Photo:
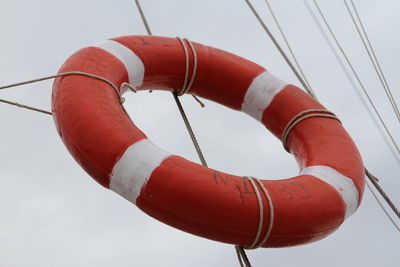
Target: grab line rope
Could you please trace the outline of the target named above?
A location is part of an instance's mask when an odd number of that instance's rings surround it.
[[[185,72],[184,81],[181,90],[176,95],[181,96],[187,93],[190,89],[192,85],[196,75],[197,67],[197,54],[195,49],[191,41],[186,38],[183,39],[179,37],[177,37],[183,48],[185,55]],[[193,55],[193,69],[191,77],[189,81],[188,83],[189,75],[190,64],[189,59],[189,54],[185,41],[188,43]]]
[[[21,86],[26,84],[35,83],[41,81],[67,76],[72,75],[80,75],[100,80],[105,82],[109,84],[115,91],[118,96],[119,99],[121,104],[125,101],[124,100],[118,88],[109,80],[103,77],[96,75],[84,72],[76,71],[70,71],[68,72],[60,73],[55,75],[47,76],[31,80],[21,82],[3,86],[0,87],[0,91],[1,90],[13,87]]]
[[[108,84],[113,88],[117,95],[120,103],[122,107],[125,100],[121,94],[121,89],[126,86],[130,88],[132,91],[136,91],[133,86],[125,82],[121,84],[120,89],[111,81],[103,77],[96,75],[84,72],[76,71],[72,71],[68,72],[60,73],[59,74],[47,76],[31,80],[16,83],[3,86],[0,87],[0,90],[2,90],[10,88],[38,82],[56,78],[61,77],[73,75],[79,75],[83,76],[88,77],[102,81]],[[17,103],[2,99],[0,99],[0,103],[1,102],[23,108],[38,112],[44,113],[45,114],[52,115],[52,113],[48,111],[40,109],[26,105]],[[123,109],[126,113],[124,107]]]
[[[263,245],[267,240],[272,230],[274,221],[274,210],[272,200],[269,194],[264,185],[258,178],[246,176],[246,177],[250,182],[254,190],[256,195],[259,208],[259,222],[257,231],[255,237],[253,241],[250,245],[243,247],[246,249],[256,249]],[[262,232],[263,226],[264,208],[262,198],[256,183],[257,182],[259,186],[262,190],[266,198],[267,198],[270,212],[270,218],[267,230],[263,238],[260,241],[261,230]]]
[[[290,153],[289,149],[287,146],[287,141],[288,137],[291,132],[292,129],[298,124],[304,120],[309,118],[318,117],[330,118],[338,120],[340,123],[340,121],[337,116],[333,113],[327,110],[319,109],[309,109],[311,110],[306,110],[302,112],[301,112],[292,118],[286,125],[282,134],[282,143],[285,150]],[[311,114],[309,113],[315,113],[317,114]],[[311,115],[305,115],[309,114]]]

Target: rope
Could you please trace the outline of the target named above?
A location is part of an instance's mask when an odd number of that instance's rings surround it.
[[[245,249],[256,249],[263,245],[264,245],[271,233],[273,227],[274,219],[274,209],[271,197],[263,184],[258,178],[246,176],[253,188],[256,195],[257,201],[259,208],[259,221],[255,237],[250,245],[244,247],[237,244],[235,247],[238,260],[241,267],[252,267],[245,253]],[[264,222],[264,208],[262,198],[260,192],[256,183],[259,185],[268,201],[269,208],[270,212],[270,218],[267,230],[263,238],[260,241],[260,236],[263,228]]]
[[[281,47],[272,34],[269,29],[259,15],[252,4],[251,4],[249,0],[245,0],[245,1],[250,9],[251,10],[258,21],[276,47],[291,69],[304,88],[309,94],[315,98],[316,98],[314,92],[310,90],[305,82],[299,73],[289,59]]]
[[[262,199],[259,191],[257,186],[254,181],[254,178],[252,177],[246,177],[250,182],[255,192],[259,208],[259,222],[257,230],[256,235],[252,243],[244,248],[247,249],[254,249],[258,247],[259,246],[258,241],[259,243],[259,239],[263,226],[264,209]]]
[[[315,0],[313,0],[314,3],[325,24],[340,50],[342,54],[346,60],[363,91],[369,101],[375,112],[378,117],[391,140],[395,146],[398,153],[400,154],[399,148],[393,138],[375,107],[359,78],[356,72],[337,39],[328,23],[319,6]],[[370,180],[378,191],[398,217],[400,218],[398,209],[391,200],[378,183],[378,179],[374,176],[365,168],[365,173]],[[315,17],[308,4],[306,0],[303,1],[312,17],[323,34],[326,41],[327,39],[318,21]],[[394,221],[391,217],[381,205],[382,208],[390,221]],[[380,205],[380,201],[376,198],[376,199]],[[339,62],[341,62],[338,57],[337,58]],[[345,67],[341,63],[342,68]],[[333,47],[331,47],[333,52]]]
[[[399,219],[400,219],[400,213],[399,211],[392,201],[388,196],[383,189],[378,183],[379,179],[378,179],[365,168],[365,173],[368,178],[388,204],[390,207],[392,209]]]
[[[135,0],[136,5],[142,19],[144,25],[148,34],[148,35],[152,35],[152,33],[146,18],[144,13],[141,7],[139,0]]]
[[[290,153],[290,152],[287,146],[287,140],[289,135],[294,127],[301,122],[309,118],[318,117],[330,118],[338,120],[340,123],[340,121],[335,114],[327,110],[317,109],[312,109],[301,112],[291,119],[285,127],[282,136],[282,143],[286,151]],[[325,113],[323,114],[311,114],[309,113]],[[307,114],[311,115],[305,115]]]
[[[205,159],[198,143],[194,133],[188,120],[182,105],[179,99],[175,93],[172,93],[173,96],[181,115],[192,141],[202,165],[207,166]],[[145,26],[148,35],[152,35],[150,28],[145,15],[141,7],[139,0],[135,0],[136,5],[141,17],[142,21]],[[188,62],[188,59],[186,59],[186,68],[187,70],[189,66]],[[187,75],[185,75],[185,80],[187,80]],[[187,50],[186,46],[184,46],[184,51],[185,49]],[[194,78],[194,73],[192,76],[193,80]],[[193,50],[194,52],[194,48],[191,46]],[[186,56],[187,52],[186,50],[185,54]],[[191,45],[190,41],[188,43]],[[185,72],[188,73],[188,70]],[[185,81],[184,84],[185,86]],[[185,88],[187,87],[182,87]]]
[[[359,23],[360,23],[363,32],[365,36],[366,40],[365,40],[361,32],[360,28],[356,22],[355,18],[349,7],[347,2],[344,0],[343,1],[356,29],[370,60],[378,77],[383,88],[388,98],[396,116],[400,123],[400,113],[394,98],[391,92],[391,90],[388,84],[381,68],[378,60],[372,46],[370,42],[367,34],[363,26],[363,24],[359,16],[356,8],[353,1],[351,0],[352,5]],[[367,47],[366,39],[369,42]]]
[[[185,56],[185,70],[184,81],[181,89],[178,93],[178,97],[179,96],[183,95],[187,87],[187,83],[189,71],[189,56],[187,48],[182,38],[178,37],[177,38],[181,44],[183,48]]]
[[[377,66],[380,72],[384,82],[386,86],[394,104],[396,107],[398,113],[400,113],[395,101],[395,100],[392,94],[389,86],[386,80],[386,78],[380,64],[378,59],[376,55],[373,47],[369,39],[369,37],[364,28],[362,20],[361,20],[356,7],[353,1],[354,0],[350,0],[350,1],[352,5],[359,22],[362,30],[365,36],[367,42],[374,58]]]
[[[251,267],[251,264],[247,256],[243,247],[238,245],[236,245],[235,248],[238,260],[241,267]]]
[[[374,111],[380,121],[386,132],[396,149],[399,154],[400,154],[400,149],[389,130],[386,124],[383,120],[379,112],[376,107],[365,88],[359,77],[343,49],[332,30],[323,13],[318,4],[315,0],[313,0],[314,4],[323,20],[331,35],[338,47],[350,68],[356,78],[357,81]]]
[[[344,51],[333,32],[317,3],[316,0],[313,1],[325,23],[328,29],[336,43],[351,69],[358,82],[376,114],[383,126],[386,132],[396,149],[400,155],[400,150],[383,120],[376,108],[365,88],[354,69],[352,65]],[[249,0],[245,0],[245,1],[253,13],[256,18],[281,54],[295,75],[299,80],[305,88],[308,93],[314,98],[316,98],[314,93],[308,89],[304,82],[301,78],[299,74],[282,49],[279,45],[274,37],[257,12]],[[395,212],[398,216],[398,210],[390,199],[379,185],[374,181],[373,183],[382,196]],[[319,114],[318,117],[326,117],[330,118],[337,119],[337,117],[333,115],[329,115]],[[283,139],[283,143],[286,150],[286,143],[287,133],[285,139]],[[307,2],[305,0],[303,1],[308,8],[311,14],[312,14],[309,7]],[[313,115],[303,117],[302,121],[303,120],[312,116]],[[387,217],[392,220],[390,216]],[[269,7],[271,6],[266,2]]]
[[[199,98],[194,95],[191,96],[195,99],[195,101],[199,103],[199,104],[203,109],[205,106],[205,105]]]
[[[118,96],[120,103],[126,114],[126,112],[122,105],[125,100],[122,96],[120,92],[121,88],[125,86],[129,87],[131,90],[135,90],[134,87],[127,83],[122,83],[119,90],[112,82],[107,79],[103,77],[88,73],[77,71],[69,71],[71,72],[60,73],[55,75],[47,76],[31,80],[16,83],[3,86],[0,87],[0,90],[8,89],[9,88],[16,87],[28,84],[35,83],[46,80],[72,75],[79,75],[99,80],[105,82],[111,86],[114,90]],[[48,111],[40,109],[26,105],[2,99],[0,99],[0,102],[12,105],[34,111],[50,115],[52,115],[52,113]]]
[[[44,110],[29,106],[14,102],[8,101],[9,100],[0,99],[0,103],[1,102],[12,105],[16,106],[20,108],[24,108],[30,110],[42,113],[50,115],[52,115],[52,113],[48,111]]]
[[[119,90],[112,82],[105,78],[93,74],[77,71],[71,71],[69,72],[61,73],[54,75],[39,78],[31,80],[21,82],[3,86],[0,87],[0,91],[5,89],[24,85],[38,82],[51,79],[72,75],[80,75],[100,80],[107,83],[108,84],[113,88],[118,96],[119,99],[121,104],[125,101],[121,94]]]
[[[191,138],[199,158],[203,166],[208,166],[206,162],[205,158],[198,143],[197,139],[192,129],[192,128],[180,101],[179,102],[178,96],[176,92],[174,92],[173,95],[174,98],[183,120],[189,134]]]
[[[272,230],[274,219],[274,210],[272,201],[270,196],[268,192],[265,187],[260,180],[254,177],[246,177],[250,182],[255,192],[257,199],[257,200],[259,207],[259,222],[258,227],[255,238],[251,244],[243,248],[248,249],[254,249],[258,248],[264,244],[270,235],[270,234]],[[260,235],[263,228],[263,224],[264,210],[262,198],[258,188],[256,184],[256,182],[257,182],[262,190],[268,201],[269,208],[270,212],[270,218],[268,228],[264,236],[260,242],[259,238],[260,240]]]
[[[187,130],[191,138],[193,144],[196,150],[198,156],[203,166],[207,167],[207,163],[199,145],[196,137],[194,133],[181,103],[178,96],[187,92],[190,88],[193,82],[197,68],[197,56],[195,50],[190,41],[186,39],[192,50],[194,58],[194,67],[192,76],[188,86],[186,86],[189,69],[189,61],[187,48],[184,42],[181,38],[178,38],[182,45],[185,53],[185,62],[186,62],[184,83],[180,92],[176,94],[176,92],[172,93],[173,97],[178,108]],[[236,249],[239,260],[240,266],[244,267],[243,263],[247,267],[251,267],[250,263],[244,250],[240,247],[236,247]],[[136,5],[146,29],[148,35],[152,35],[150,28],[144,13],[140,5],[139,0],[135,0]],[[205,105],[197,98],[193,96],[197,102],[199,102],[202,107]],[[238,256],[241,255],[241,257]]]
[[[197,54],[195,49],[193,45],[190,40],[177,37],[177,38],[181,44],[184,50],[185,56],[185,63],[186,61],[185,68],[185,75],[184,82],[182,88],[178,93],[178,96],[181,96],[189,91],[193,83],[196,74],[197,68]],[[188,43],[191,49],[193,56],[193,64],[194,64],[192,76],[191,77],[189,83],[187,83],[189,74],[189,65],[190,67],[189,60],[189,55],[188,50],[186,46],[185,41]]]
[[[181,115],[187,130],[191,138],[193,144],[195,148],[202,165],[207,167],[207,164],[196,138],[185,112],[180,101],[178,97],[178,93],[172,93],[173,97]],[[188,54],[187,49],[183,41],[179,37],[178,39],[182,45],[185,52],[186,63],[184,85],[179,93],[185,94],[189,90],[192,83],[194,79],[197,66],[197,57],[194,48],[191,43],[187,40],[192,50],[194,57],[195,65],[192,76],[190,83],[189,81],[189,86],[186,86],[189,66]],[[146,29],[148,35],[152,35],[150,28],[145,15],[141,7],[139,0],[135,0],[136,5]],[[241,252],[240,248],[237,248],[243,256],[244,253],[245,262],[248,262],[248,259],[243,250]],[[196,101],[198,101],[203,107],[204,105],[199,99],[195,97]],[[241,260],[239,264],[242,264]]]
[[[306,0],[302,0],[306,8],[313,20],[320,32],[323,38],[327,44],[348,80],[352,86],[352,88],[357,95],[375,126],[398,164],[400,167],[400,153],[397,152],[390,143],[388,138],[384,131],[379,125],[378,121],[373,114],[368,105],[366,101],[362,96],[350,74],[347,68],[345,67],[343,62],[336,51],[327,35],[323,29],[322,26],[314,13]]]
[[[390,215],[381,202],[378,198],[378,197],[372,189],[368,182],[368,180],[366,184],[367,186],[367,187],[372,194],[375,199],[378,203],[381,208],[392,223],[396,229],[400,232],[400,225],[399,227],[391,217]]]
[[[135,87],[130,84],[126,82],[122,82],[124,83],[121,83],[120,88],[120,92],[123,92],[125,89],[126,88],[130,89],[132,92],[137,93],[137,89]]]
[[[268,8],[277,27],[293,59],[295,64],[301,75],[303,79],[307,85],[308,89],[312,92],[314,96],[316,95],[310,84],[307,79],[292,49],[291,45],[290,45],[286,36],[272,8],[268,0],[265,0],[265,2]]]
[[[308,86],[288,58],[258,14],[252,5],[248,0],[245,1],[275,45],[300,82],[309,94],[315,98],[316,98],[315,94]],[[181,113],[183,119],[194,144],[199,157],[203,165],[207,166],[203,155],[184,112],[177,93],[173,93],[174,98]],[[235,246],[236,252],[239,262],[242,267],[246,266],[251,267],[251,266],[243,247],[239,246]],[[266,234],[261,243],[257,243],[260,233],[260,222],[255,241],[250,246],[250,248],[254,248],[263,244],[267,239],[272,229],[273,219],[270,219],[270,224]],[[180,93],[185,94],[190,88],[190,86],[186,87],[188,71],[188,52],[186,47],[181,39],[179,39],[185,51],[186,67],[184,84]],[[139,0],[135,0],[137,6],[148,34],[152,35],[145,16],[140,5]],[[260,206],[260,196],[258,189],[255,185],[253,180],[250,179],[254,188],[257,188],[258,194],[256,193],[260,207],[260,216],[261,226],[262,228],[263,208],[262,203]],[[315,114],[316,115],[305,116],[290,128],[292,128],[301,121],[309,117],[315,116],[326,117],[337,119],[335,115]],[[257,180],[268,198],[270,209],[273,211],[271,200],[268,193],[260,181]],[[191,47],[194,56],[195,58],[195,51],[193,47]],[[195,69],[192,78],[194,80]]]
[[[187,93],[190,89],[193,83],[197,70],[197,61],[198,63],[197,55],[196,51],[192,43],[189,39],[177,37],[177,38],[181,44],[184,50],[185,56],[185,76],[183,85],[181,89],[178,93],[178,96],[181,96]],[[188,43],[191,49],[193,56],[193,64],[194,64],[192,76],[191,77],[189,83],[187,83],[189,72],[189,55],[188,50],[186,46],[185,41]],[[195,95],[191,95],[200,105],[203,109],[205,107],[204,103],[197,97]]]

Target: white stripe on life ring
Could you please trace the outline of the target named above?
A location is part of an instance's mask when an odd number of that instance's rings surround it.
[[[264,111],[269,105],[272,101],[275,95],[279,93],[284,87],[288,85],[287,83],[279,79],[267,71],[266,71],[255,77],[248,89],[245,95],[242,105],[241,110],[261,122]]]
[[[330,167],[326,166],[310,166],[303,169],[300,174],[303,175],[311,175],[327,183],[333,187],[339,192],[343,199],[346,205],[345,219],[352,215],[356,210],[358,206],[359,200],[359,193],[352,179],[347,177]]]
[[[172,155],[153,144],[146,138],[131,145],[114,166],[110,178],[110,189],[119,194],[132,203],[136,204],[136,200],[140,193],[141,189],[146,183],[155,169],[162,163],[162,161]]]
[[[134,86],[138,86],[142,85],[144,77],[144,65],[140,58],[130,49],[123,45],[115,41],[111,40],[105,40],[92,46],[100,48],[106,51],[111,54],[123,63],[125,67],[128,74],[129,79],[129,83]]]

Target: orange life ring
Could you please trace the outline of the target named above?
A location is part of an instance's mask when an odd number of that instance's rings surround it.
[[[72,75],[55,79],[52,101],[54,119],[61,137],[69,151],[86,172],[104,186],[111,189],[135,204],[149,215],[167,224],[187,232],[217,241],[247,246],[253,243],[258,233],[258,245],[264,247],[281,247],[302,244],[321,239],[337,229],[344,219],[354,213],[361,201],[365,182],[363,164],[356,146],[338,121],[330,118],[316,117],[305,119],[295,125],[288,135],[287,146],[300,165],[300,176],[281,180],[262,180],[260,184],[252,184],[249,179],[213,170],[164,151],[149,141],[144,133],[134,125],[121,106],[115,90],[103,81],[78,75]],[[193,50],[187,49],[190,64],[189,73],[193,72],[196,51],[197,68],[195,77],[190,89],[190,94],[209,99],[236,110],[241,110],[263,123],[276,137],[281,138],[288,123],[299,114],[312,110],[326,110],[322,105],[298,88],[278,79],[262,67],[245,59],[218,49],[194,43]],[[139,90],[154,88],[172,91],[179,90],[182,86],[186,66],[183,45],[189,46],[188,42],[173,38],[141,36],[126,36],[109,40],[81,49],[70,57],[60,69],[60,73],[75,71],[85,72],[103,77],[118,86],[127,81]],[[260,219],[260,208],[264,211]],[[260,238],[267,235],[266,241]]]

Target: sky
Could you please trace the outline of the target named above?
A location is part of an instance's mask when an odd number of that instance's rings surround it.
[[[50,116],[20,109],[0,103],[0,266],[61,266],[238,266],[233,246],[193,236],[165,225],[148,216],[115,193],[100,186],[82,170],[69,154],[60,139]],[[77,50],[108,38],[125,35],[142,35],[146,34],[133,0],[71,0],[67,1],[47,0],[0,0],[0,85],[55,74],[66,59]],[[380,178],[380,184],[392,198],[396,205],[400,207],[400,168],[361,102],[319,32],[301,1],[270,1],[320,102],[337,114],[356,143],[369,170]],[[260,64],[283,80],[300,85],[242,0],[209,0],[195,1],[173,0],[146,0],[141,3],[154,35],[186,37],[193,41],[227,50]],[[263,126],[246,115],[205,100],[206,107],[202,108],[188,95],[181,99],[210,167],[237,175],[250,175],[265,179],[280,179],[297,175],[298,168],[292,156],[284,151],[280,142],[265,130]],[[304,246],[274,249],[258,249],[247,253],[254,266],[388,266],[399,266],[400,235],[390,223],[367,189],[361,207],[335,232],[323,240]],[[127,95],[125,105],[133,120],[155,144],[170,152],[199,162],[170,93],[153,91]],[[400,2],[396,0],[376,1],[355,1],[397,102],[400,102],[399,52],[400,38],[398,29]],[[400,143],[400,125],[391,109],[348,15],[342,1],[319,0],[321,7],[396,140]],[[50,110],[52,80],[0,92],[1,98]],[[256,7],[280,42],[280,37],[263,0],[253,0]]]

